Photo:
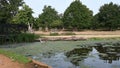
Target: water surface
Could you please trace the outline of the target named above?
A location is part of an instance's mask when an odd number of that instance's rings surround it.
[[[49,41],[44,43],[36,42],[32,43],[28,43],[14,44],[10,45],[3,47],[5,46],[0,46],[2,48],[6,50],[15,52],[21,54],[22,54],[28,57],[32,57],[34,59],[47,64],[50,66],[52,66],[54,68],[120,68],[120,59],[119,61],[120,55],[120,40],[103,40],[99,41]]]

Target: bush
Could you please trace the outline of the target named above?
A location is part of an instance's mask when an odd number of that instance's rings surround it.
[[[14,34],[10,35],[5,36],[7,35],[1,36],[0,37],[0,44],[4,44],[15,43],[28,42],[32,42],[36,39],[40,37],[39,36],[34,34],[28,33],[19,33],[21,34],[16,34],[12,35]]]

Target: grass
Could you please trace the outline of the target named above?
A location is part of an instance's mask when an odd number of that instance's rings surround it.
[[[57,33],[50,33],[50,36],[59,36],[59,34]]]
[[[97,38],[93,37],[95,38],[90,38],[87,40],[120,40],[120,37],[114,37],[108,38],[110,37],[106,38]]]
[[[90,38],[87,40],[104,40],[104,38]]]
[[[62,34],[56,33],[50,33],[49,36],[63,36],[66,35],[64,36],[71,35],[76,35],[76,34],[72,32],[68,32],[66,33],[60,33]],[[43,36],[44,36],[44,35],[43,34]]]
[[[31,60],[26,57],[22,55],[21,55],[11,52],[0,49],[0,54],[2,54],[10,58],[11,60],[16,61],[20,63],[26,64],[27,63],[31,62],[33,60]]]
[[[60,34],[62,35],[76,35],[76,34],[72,32],[69,32],[65,33]]]

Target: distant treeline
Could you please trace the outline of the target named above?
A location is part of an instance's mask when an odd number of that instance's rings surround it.
[[[82,30],[86,29],[91,30],[116,30],[120,29],[120,5],[116,4],[115,4],[112,2],[111,2],[108,4],[104,4],[104,5],[100,7],[99,12],[95,15],[93,15],[93,11],[88,8],[86,7],[88,6],[81,4],[83,3],[79,1],[81,0],[76,0],[72,2],[68,8],[66,8],[65,12],[61,14],[58,14],[58,13],[55,9],[50,6],[46,6],[46,4],[43,9],[43,13],[42,13],[37,17],[39,18],[35,18],[32,16],[33,12],[31,8],[27,5],[25,4],[23,0],[18,0],[14,2],[13,0],[1,0],[0,3],[0,23],[8,23],[6,22],[17,24],[25,24],[30,26],[34,29],[40,29],[48,31],[48,30],[53,29],[59,29],[76,30]],[[19,7],[22,7],[20,10]],[[42,6],[37,6],[40,7]]]

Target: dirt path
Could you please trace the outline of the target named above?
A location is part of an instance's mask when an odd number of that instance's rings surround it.
[[[1,54],[0,55],[0,68],[53,68],[51,67],[50,67],[47,65],[37,61],[33,60],[32,59],[33,62],[27,64],[23,64],[16,62],[9,58]]]
[[[42,37],[51,38],[69,38],[73,36],[79,38],[113,38],[120,37],[120,30],[116,31],[81,31],[75,32],[77,31],[71,32],[77,34],[75,35],[61,35],[63,33],[72,33],[69,31],[60,31],[56,33],[61,34],[58,36],[49,36],[50,34],[50,32],[48,32],[36,31],[33,33],[38,34],[43,34],[48,36],[44,36]]]
[[[12,61],[11,59],[5,56],[0,54],[0,68],[24,68],[24,65],[17,62]]]
[[[120,35],[73,35],[69,36],[45,36],[43,37],[50,38],[69,38],[73,36],[79,38],[115,38],[120,37]]]
[[[71,33],[71,32],[76,34],[77,35],[120,35],[120,30],[116,31],[92,31],[88,30],[90,31],[57,31],[56,33],[60,34],[65,33]],[[52,32],[47,32],[39,31],[34,31],[35,34],[41,34],[48,35]]]

